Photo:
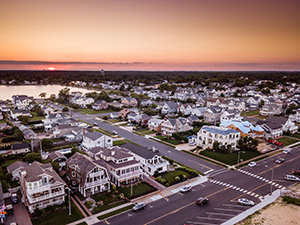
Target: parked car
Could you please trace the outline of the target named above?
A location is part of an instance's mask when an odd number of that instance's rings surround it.
[[[196,204],[202,206],[205,204],[208,204],[209,200],[209,199],[205,197],[201,197],[197,199]]]
[[[250,206],[254,206],[255,203],[252,201],[246,198],[240,198],[239,197],[238,202],[240,205]]]
[[[248,166],[251,167],[251,168],[256,166],[257,165],[256,162],[253,161],[249,163]]]
[[[297,177],[293,175],[286,174],[284,178],[286,179],[284,180],[299,182],[300,180],[300,178]]]
[[[282,152],[285,154],[290,154],[291,153],[291,149],[286,149]]]
[[[156,132],[156,136],[162,135],[162,134],[158,132],[157,134]]]
[[[196,144],[196,142],[191,142],[190,141],[189,146],[195,146]]]
[[[19,202],[18,197],[16,193],[13,193],[11,196],[11,200],[13,204],[15,204]]]
[[[136,212],[137,212],[146,208],[146,205],[143,203],[138,203],[134,206],[133,206],[132,210]]]
[[[127,126],[133,126],[133,124],[131,123],[127,123]]]
[[[12,205],[10,204],[8,205],[6,205],[6,210],[5,210],[7,214],[8,215],[13,215],[14,213],[14,209]]]
[[[277,164],[280,164],[284,162],[286,160],[282,158],[280,158],[275,161]]]
[[[180,191],[182,193],[186,193],[191,191],[192,190],[192,186],[185,186],[181,188]]]
[[[293,175],[300,175],[300,170],[293,169],[291,172]]]
[[[19,225],[15,222],[11,222],[10,225]]]
[[[113,134],[118,135],[118,132],[116,131],[112,131]]]
[[[272,144],[274,144],[278,146],[282,146],[283,144],[282,143],[272,139],[268,139],[268,142]]]
[[[94,122],[94,126],[98,126],[97,122]]]

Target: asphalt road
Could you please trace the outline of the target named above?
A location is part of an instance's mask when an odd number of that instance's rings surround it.
[[[112,125],[98,120],[96,118],[94,115],[84,115],[78,112],[72,111],[72,117],[82,120],[93,125],[96,124],[100,128],[110,132],[117,131],[119,136],[123,137],[139,145],[149,148],[155,147],[159,150],[161,154],[178,162],[188,166],[203,173],[213,170],[218,170],[222,168],[222,167],[199,158],[177,150],[173,148],[155,141],[146,138],[130,132],[121,128]],[[63,107],[55,104],[51,104],[51,106],[57,109],[62,110]]]
[[[234,171],[225,169],[211,174],[212,179],[209,181],[193,188],[193,191],[186,194],[177,193],[169,197],[168,200],[164,199],[148,204],[146,209],[137,213],[129,211],[108,219],[96,224],[104,224],[107,222],[114,225],[129,224],[183,224],[220,224],[241,213],[250,207],[246,206],[240,206],[237,202],[238,198],[244,197],[254,201],[256,204],[260,202],[260,198],[270,193],[272,184],[272,191],[293,185],[295,183],[283,180],[284,175],[289,173],[293,168],[299,168],[300,148],[296,148],[292,153],[287,155],[281,154],[258,162],[256,167],[252,168],[246,167]],[[203,196],[208,197],[210,201],[208,205],[198,206],[195,203],[196,199]],[[285,162],[281,164],[276,164],[275,160],[280,157],[285,158]],[[273,179],[272,178],[272,169],[273,171]]]

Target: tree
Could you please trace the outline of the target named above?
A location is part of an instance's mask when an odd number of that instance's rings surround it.
[[[56,100],[56,95],[55,94],[51,94],[49,98],[49,100],[54,101]]]
[[[68,112],[69,110],[69,108],[68,107],[64,107],[62,110],[62,112]]]
[[[215,151],[219,151],[220,149],[220,143],[217,141],[216,140],[213,144],[213,148]]]
[[[27,125],[29,121],[30,116],[29,118],[29,116],[25,116],[21,115],[17,117],[19,121],[20,121],[25,125]]]
[[[42,161],[41,156],[41,154],[39,153],[30,152],[32,153],[28,153],[23,159],[23,161],[30,163],[34,162],[35,161],[41,162]]]
[[[59,102],[63,103],[67,103],[69,102],[70,92],[70,88],[64,88],[60,90],[58,96],[59,96],[58,101],[59,99]]]
[[[122,84],[119,89],[120,91],[124,91],[125,90],[125,86],[126,85]]]
[[[53,146],[53,141],[52,140],[48,138],[45,138],[41,140],[43,150],[44,149],[51,149]]]
[[[44,99],[46,96],[46,92],[43,92],[39,94],[39,98],[40,97]]]

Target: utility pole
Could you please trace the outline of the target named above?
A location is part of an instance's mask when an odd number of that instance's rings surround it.
[[[71,215],[71,205],[70,192],[70,188],[68,187],[69,203],[69,215]]]

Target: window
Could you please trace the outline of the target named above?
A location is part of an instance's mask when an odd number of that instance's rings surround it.
[[[76,174],[73,170],[72,175],[72,177],[76,177]]]
[[[72,185],[75,186],[77,184],[76,181],[72,181]]]

